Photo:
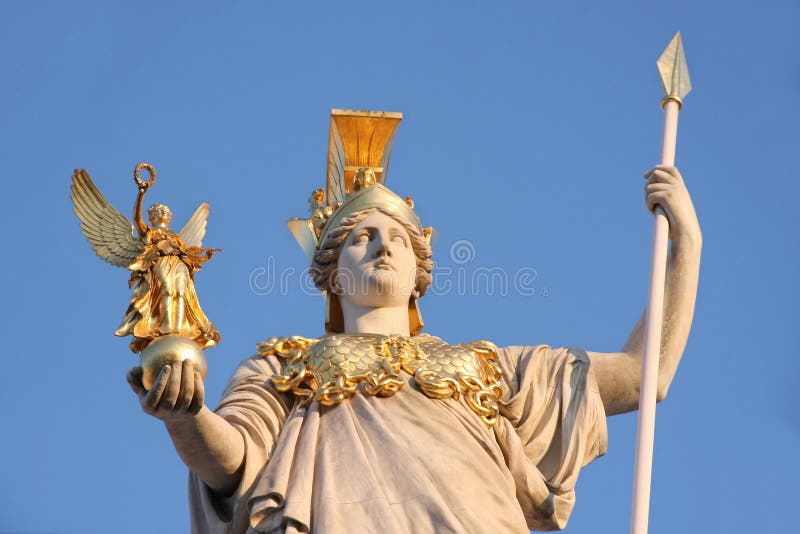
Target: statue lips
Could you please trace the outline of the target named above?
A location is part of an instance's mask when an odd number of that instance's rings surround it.
[[[391,270],[396,272],[396,267],[383,256],[374,262],[373,267],[372,265],[373,270]]]

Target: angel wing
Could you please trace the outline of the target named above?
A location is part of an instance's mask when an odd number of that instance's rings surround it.
[[[202,203],[180,231],[178,235],[188,247],[202,247],[202,240],[206,232],[207,220],[209,213],[209,205],[206,203]]]
[[[86,171],[82,169],[76,169],[72,177],[71,195],[74,205],[74,211],[81,222],[81,229],[88,239],[95,253],[102,259],[116,266],[126,267],[136,259],[142,249],[141,243],[135,235],[133,226],[130,221],[110,204],[100,192]]]

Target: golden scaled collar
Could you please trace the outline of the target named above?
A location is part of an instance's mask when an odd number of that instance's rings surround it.
[[[486,340],[454,345],[447,344],[437,338],[426,335],[416,337],[388,336],[373,334],[334,334],[317,339],[305,338],[299,336],[272,338],[257,345],[261,356],[274,355],[282,360],[282,371],[270,378],[279,391],[292,393],[304,403],[316,401],[328,406],[333,406],[355,395],[360,386],[364,394],[385,397],[395,395],[406,383],[407,379],[402,373],[412,376],[422,393],[431,398],[463,398],[471,409],[488,425],[494,424],[499,412],[498,401],[501,394],[501,372],[497,363],[496,346]]]

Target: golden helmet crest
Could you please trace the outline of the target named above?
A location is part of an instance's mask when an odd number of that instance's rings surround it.
[[[432,227],[423,227],[414,210],[414,204],[410,197],[401,198],[385,185],[389,161],[397,127],[402,119],[402,113],[392,112],[344,110],[333,109],[331,113],[328,154],[326,189],[314,189],[309,199],[310,218],[294,218],[288,221],[288,226],[310,263],[321,244],[325,243],[327,236],[349,215],[370,208],[379,208],[392,212],[413,225],[432,245],[436,235]],[[337,297],[333,295],[327,295],[328,305],[327,332],[342,332],[341,319],[333,316],[341,313]],[[420,331],[422,324],[416,305],[416,300],[412,298],[413,310],[410,304],[410,317],[412,334]]]

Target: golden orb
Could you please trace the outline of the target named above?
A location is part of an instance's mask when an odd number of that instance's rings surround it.
[[[149,391],[163,366],[188,359],[193,362],[194,369],[198,371],[204,380],[207,372],[207,360],[201,347],[191,339],[173,334],[157,338],[153,341],[142,351],[140,363],[143,370],[143,375],[142,379],[144,387]]]

